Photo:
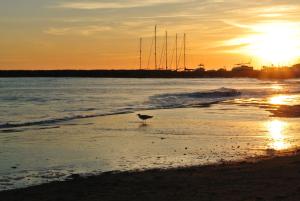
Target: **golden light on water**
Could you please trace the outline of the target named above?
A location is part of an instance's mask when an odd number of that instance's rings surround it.
[[[285,125],[282,121],[276,120],[274,120],[268,123],[268,129],[273,140],[283,140],[284,138],[283,134],[282,133],[284,129]]]
[[[300,96],[298,95],[294,95],[295,94],[291,95],[275,95],[269,98],[268,103],[269,103],[273,105],[294,105],[298,104],[300,100]]]
[[[279,91],[283,89],[283,87],[281,85],[275,84],[271,86],[271,90],[272,89],[276,91]]]
[[[288,103],[290,96],[284,95],[280,95],[272,97],[271,97],[269,102],[274,105],[283,105]]]
[[[271,142],[270,147],[275,150],[280,150],[287,149],[290,145],[290,144],[286,142],[286,137],[284,134],[285,129],[287,126],[288,125],[284,122],[279,120],[274,120],[267,123],[267,127],[268,129]]]

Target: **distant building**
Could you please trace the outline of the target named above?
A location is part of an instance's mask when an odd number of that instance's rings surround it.
[[[231,70],[234,72],[247,72],[252,71],[255,69],[253,67],[246,65],[240,65],[235,67]]]
[[[285,66],[273,67],[275,66],[268,67],[270,66],[263,66],[262,71],[265,72],[269,72],[284,71],[289,71],[292,69],[289,67]]]
[[[199,64],[197,68],[193,70],[196,72],[205,72],[206,71],[205,68],[204,64]]]
[[[205,72],[205,68],[199,67],[194,70],[196,72]]]

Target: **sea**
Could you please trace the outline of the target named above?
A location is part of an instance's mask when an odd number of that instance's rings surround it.
[[[114,171],[128,171],[158,168],[171,168],[218,163],[240,160],[275,154],[279,151],[297,149],[300,144],[300,131],[299,118],[277,117],[271,112],[282,106],[300,105],[300,79],[284,80],[229,79],[144,79],[82,78],[0,78],[0,191],[26,187],[54,181],[68,180],[75,174],[86,176]],[[137,113],[154,116],[145,123],[138,119]]]

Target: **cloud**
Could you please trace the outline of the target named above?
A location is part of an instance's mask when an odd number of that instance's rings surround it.
[[[205,16],[203,13],[202,15],[198,14],[172,14],[170,15],[164,15],[150,16],[146,16],[132,17],[130,18],[137,19],[161,19],[176,18],[196,18],[205,17]]]
[[[89,26],[85,26],[71,27],[66,27],[54,28],[56,27],[48,28],[48,29],[43,32],[50,35],[62,36],[65,35],[74,35],[89,36],[97,33],[111,30],[111,28],[107,26],[100,26],[93,25]]]
[[[162,4],[169,4],[184,3],[194,1],[192,0],[145,0],[141,1],[135,0],[131,0],[129,1],[108,2],[66,2],[58,5],[56,6],[60,8],[77,9],[83,10],[104,9],[115,9],[130,8],[145,7],[154,6]]]

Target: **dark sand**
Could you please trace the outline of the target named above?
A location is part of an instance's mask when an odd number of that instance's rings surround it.
[[[300,200],[300,155],[298,151],[296,154],[270,158],[257,161],[239,162],[224,164],[204,166],[162,170],[152,170],[137,172],[106,173],[98,176],[93,176],[86,178],[75,177],[69,181],[52,183],[24,189],[0,192],[0,201],[7,201],[97,201],[116,200],[145,201],[149,200],[158,201],[173,201],[180,200],[184,201],[197,200],[239,200],[243,201],[266,200]]]

